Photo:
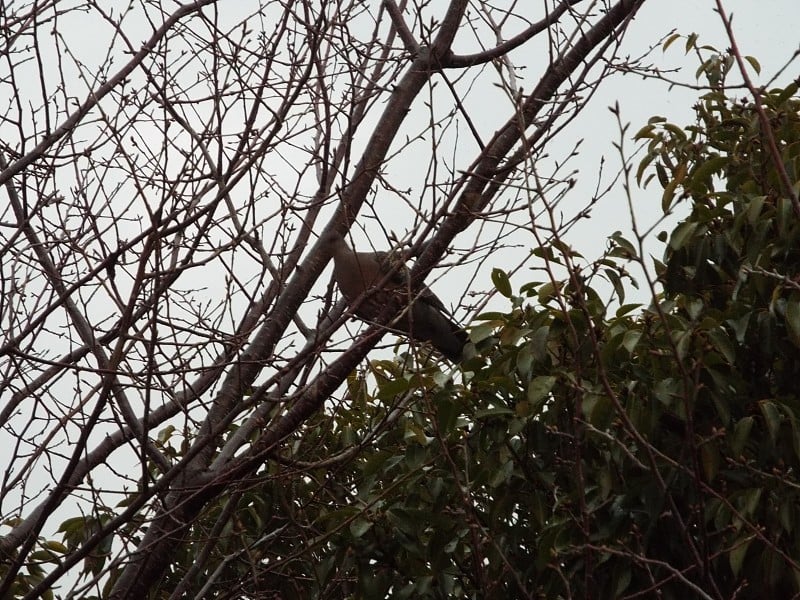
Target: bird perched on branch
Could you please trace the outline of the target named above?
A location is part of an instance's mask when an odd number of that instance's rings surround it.
[[[458,362],[461,358],[468,336],[449,316],[443,303],[429,288],[423,287],[412,295],[411,290],[409,272],[405,265],[397,256],[387,252],[354,252],[338,233],[332,232],[326,235],[325,240],[330,246],[334,262],[334,277],[342,294],[353,307],[355,314],[364,321],[373,322],[392,302],[402,310],[400,318],[390,323],[389,328],[402,332],[417,341],[428,341],[440,352],[451,361]]]

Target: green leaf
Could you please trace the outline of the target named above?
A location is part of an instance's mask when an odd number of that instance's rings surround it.
[[[662,195],[662,200],[661,207],[663,212],[668,212],[672,205],[676,189],[682,184],[685,178],[687,170],[686,164],[682,163],[676,170],[673,177],[669,181],[666,186]]]
[[[689,317],[692,321],[697,321],[702,313],[704,306],[703,300],[700,298],[688,298],[685,304],[685,308],[687,313]]]
[[[785,103],[788,99],[793,97],[797,92],[800,87],[796,80],[788,85],[785,89],[781,90],[776,100],[776,105],[781,105]]]
[[[158,432],[157,439],[163,445],[171,436],[176,430],[176,429],[173,425],[169,425]]]
[[[743,501],[741,510],[741,514],[746,517],[750,517],[757,513],[758,506],[760,502],[763,492],[763,488],[751,488],[742,495]]]
[[[475,419],[482,419],[499,416],[512,416],[516,413],[514,411],[508,408],[502,407],[489,407],[491,408],[481,409],[475,412]]]
[[[55,558],[51,552],[44,550],[39,550],[32,552],[28,555],[29,560],[34,562],[45,563],[54,562]]]
[[[476,344],[492,336],[499,324],[496,322],[489,322],[487,323],[483,323],[469,328],[469,337],[472,342]]]
[[[610,424],[614,414],[614,407],[612,401],[608,396],[591,393],[585,395],[582,405],[582,411],[587,421],[600,430],[605,430]]]
[[[632,580],[632,569],[629,562],[619,562],[613,576],[613,588],[614,592],[613,597],[615,598],[623,596],[623,592],[628,588]]]
[[[655,167],[657,176],[660,184],[665,189],[669,184],[670,178],[666,169],[661,163],[656,163]]]
[[[540,287],[538,291],[538,299],[540,303],[545,304],[554,297],[555,297],[560,289],[562,284],[559,282],[547,282]]]
[[[785,418],[788,419],[792,430],[792,435],[793,447],[796,457],[800,459],[800,426],[794,412],[788,404],[783,404],[782,407]]]
[[[697,33],[691,33],[687,38],[685,45],[685,52],[688,54],[690,50],[691,50],[695,47],[698,37],[699,37]]]
[[[537,376],[529,383],[527,393],[527,399],[531,406],[532,412],[536,413],[543,404],[555,385],[557,378],[553,376]]]
[[[533,361],[533,350],[530,345],[524,345],[519,350],[516,357],[516,367],[519,374],[522,379],[525,380],[529,379],[531,374],[531,369]]]
[[[496,289],[504,296],[510,299],[513,295],[509,277],[506,272],[499,268],[495,268],[492,270],[491,277],[492,281]]]
[[[612,285],[619,302],[624,302],[625,296],[625,290],[621,279],[615,270],[606,268],[604,272],[607,278]]]
[[[674,138],[678,140],[683,142],[688,141],[687,133],[680,127],[674,124],[668,122],[663,125],[664,129],[671,133]],[[682,167],[685,171],[687,165],[684,163],[678,167],[679,171]]]
[[[695,233],[699,227],[699,223],[691,221],[685,221],[679,225],[673,232],[670,238],[669,245],[673,250],[678,250],[682,248]]]
[[[748,204],[747,209],[747,219],[750,225],[754,225],[760,217],[764,203],[767,197],[763,195],[759,195],[752,198]]]
[[[637,255],[636,247],[618,231],[609,236],[609,239],[623,252],[616,253],[612,251],[612,256],[619,256],[630,259],[635,259]]]
[[[643,306],[639,303],[631,303],[620,306],[616,311],[615,314],[616,317],[622,317],[631,312]]]
[[[744,56],[744,58],[752,67],[756,73],[756,74],[760,74],[761,72],[761,66],[759,62],[755,57],[751,56]]]
[[[758,403],[769,433],[770,438],[773,444],[776,442],[781,423],[781,418],[780,413],[775,403],[770,400],[763,400]]]
[[[749,535],[747,538],[738,540],[729,554],[729,561],[730,567],[733,573],[734,577],[738,577],[740,570],[748,548],[754,537],[753,535]]]
[[[692,174],[692,180],[704,183],[708,181],[710,182],[711,177],[719,173],[729,164],[730,160],[728,157],[715,155],[709,158],[702,163]]]
[[[662,45],[662,51],[666,51],[670,46],[670,45],[681,37],[681,34],[677,33],[674,33],[668,37],[664,42]]]
[[[515,406],[515,413],[517,417],[524,418],[531,416],[531,407],[529,402],[525,400],[518,402]]]
[[[714,329],[708,332],[709,339],[716,350],[724,357],[728,364],[734,364],[736,356],[734,347],[725,331],[721,329]]]
[[[796,297],[792,297],[787,303],[785,317],[790,335],[789,337],[791,341],[796,347],[800,347],[800,300]]]
[[[421,463],[424,457],[420,448],[426,446],[430,440],[421,426],[413,422],[406,422],[404,434],[404,441],[409,442],[415,441],[418,445],[412,444],[407,445],[406,454],[407,461],[411,468],[417,468]]]
[[[537,362],[542,362],[547,358],[548,354],[547,350],[550,330],[550,326],[545,325],[538,328],[529,338],[529,344],[533,360]]]
[[[623,347],[627,350],[629,354],[633,354],[635,348],[638,344],[642,336],[642,332],[638,330],[628,330],[624,335],[622,343]]]
[[[66,546],[61,543],[56,541],[48,540],[43,545],[47,548],[53,551],[58,553],[65,554],[68,550]]]
[[[379,383],[379,388],[377,398],[383,400],[387,400],[392,399],[405,392],[409,389],[409,382],[402,378],[391,380],[384,380]]]
[[[728,319],[726,322],[733,330],[736,340],[738,344],[743,344],[745,340],[745,335],[750,321],[751,313],[749,311],[737,318]]]
[[[677,334],[677,340],[676,338],[675,343],[677,354],[677,358],[682,362],[686,357],[690,347],[693,336],[691,331],[682,331]]]
[[[636,178],[637,184],[643,187],[643,189],[646,188],[646,182],[643,186],[642,179],[644,174],[647,169],[652,161],[656,158],[656,154],[652,153],[648,153],[645,157],[640,163],[637,169]]]
[[[369,529],[373,527],[373,523],[363,518],[359,518],[350,523],[349,529],[352,536],[357,539],[363,536]]]
[[[748,416],[742,418],[736,423],[731,441],[730,442],[733,458],[738,459],[743,453],[746,445],[750,438],[750,434],[754,421],[753,416]]]
[[[679,395],[681,387],[679,380],[672,378],[667,378],[657,382],[653,389],[654,394],[659,401],[666,407],[671,406],[675,399]]]
[[[452,401],[449,397],[445,397],[437,403],[436,412],[436,417],[439,429],[443,434],[448,434],[455,429],[460,413],[459,409],[456,403]]]
[[[474,320],[487,321],[494,321],[498,326],[503,324],[506,320],[507,316],[503,313],[495,311],[487,311],[478,315],[474,317]]]
[[[652,139],[656,137],[654,133],[655,129],[654,124],[646,124],[634,135],[634,139],[638,140],[641,139]]]

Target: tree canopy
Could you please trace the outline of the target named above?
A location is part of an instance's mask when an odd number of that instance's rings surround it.
[[[663,39],[664,50],[681,41],[700,58],[695,122],[681,126],[657,115],[633,133],[617,106],[607,114],[619,124],[618,204],[631,212],[632,232],[612,231],[601,257],[583,257],[564,235],[599,198],[563,219],[560,202],[575,185],[557,162],[545,176],[546,146],[583,108],[594,90],[617,72],[654,76],[653,68],[620,54],[620,44],[642,1],[620,0],[597,11],[566,0],[536,20],[526,11],[456,0],[435,9],[391,0],[373,3],[260,2],[252,12],[222,14],[214,0],[200,0],[165,15],[142,3],[119,15],[95,3],[86,8],[112,35],[98,76],[60,38],[79,8],[23,6],[9,22],[7,77],[0,82],[18,98],[4,114],[0,177],[9,201],[3,232],[0,422],[9,457],[0,488],[0,597],[5,598],[755,598],[800,596],[800,354],[800,102],[797,82],[762,90],[751,83],[757,59],[703,45],[695,34]],[[474,264],[471,286],[491,288],[478,299],[464,294],[455,311],[468,324],[469,353],[456,365],[402,336],[391,353],[372,353],[400,308],[389,303],[372,322],[360,325],[323,275],[331,255],[323,240],[332,233],[361,234],[376,247],[415,260],[403,279],[407,297],[423,293],[426,276]],[[664,256],[649,257],[632,209],[658,189],[663,215],[684,215],[676,226],[659,234]],[[517,229],[530,234],[518,265],[497,264],[482,281],[477,268],[506,246]],[[546,36],[550,53],[534,78],[525,79],[517,51]],[[473,89],[500,89],[504,111],[477,120]],[[18,79],[33,64],[41,82],[31,90]],[[52,46],[19,42],[40,39],[45,25],[54,31]],[[140,47],[131,35],[144,21],[148,35]],[[458,240],[477,230],[472,245],[459,251]],[[416,169],[420,144],[426,144],[424,169]],[[642,282],[646,302],[628,298]],[[72,87],[75,72],[88,94]],[[746,85],[731,92],[735,73]]]

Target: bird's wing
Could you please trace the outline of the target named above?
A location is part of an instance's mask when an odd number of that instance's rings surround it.
[[[381,266],[383,277],[389,276],[386,285],[396,288],[402,288],[407,289],[410,281],[410,273],[407,267],[396,252],[392,252],[379,251],[372,254]]]

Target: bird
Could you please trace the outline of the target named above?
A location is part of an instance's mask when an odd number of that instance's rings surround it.
[[[434,348],[451,361],[457,363],[462,359],[463,351],[468,339],[467,333],[448,316],[448,312],[441,300],[428,287],[422,287],[411,299],[410,272],[395,252],[357,252],[351,249],[339,233],[334,231],[325,235],[325,242],[329,245],[334,263],[333,276],[342,294],[351,306],[356,316],[367,322],[374,322],[391,302],[403,308],[402,316],[390,324],[390,329],[401,332],[414,340],[430,342]]]

